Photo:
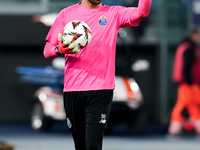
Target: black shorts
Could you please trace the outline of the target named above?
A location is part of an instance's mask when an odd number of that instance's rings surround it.
[[[83,128],[87,125],[93,125],[101,127],[106,128],[111,107],[113,95],[113,90],[100,90],[96,91],[89,91],[69,92],[65,92],[64,95],[64,105],[67,119],[67,123],[70,130],[73,131],[80,130],[78,129]]]

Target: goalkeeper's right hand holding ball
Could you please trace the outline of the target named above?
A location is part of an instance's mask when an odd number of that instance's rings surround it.
[[[56,48],[60,54],[75,54],[79,52],[80,52],[80,48],[79,46],[72,43],[70,45],[70,43],[66,38],[64,42],[63,43],[62,35],[60,32],[58,35],[58,42],[59,44]]]

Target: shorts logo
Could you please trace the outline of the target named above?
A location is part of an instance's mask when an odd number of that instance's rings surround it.
[[[68,117],[67,120],[67,124],[69,128],[72,128],[72,124],[69,119]]]
[[[108,22],[106,18],[104,17],[106,16],[101,16],[99,20],[99,24],[102,26],[103,26],[107,25],[107,21]]]
[[[101,114],[101,119],[99,123],[105,124],[106,122],[106,114]]]

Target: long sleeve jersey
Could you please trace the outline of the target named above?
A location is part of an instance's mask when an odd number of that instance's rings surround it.
[[[96,9],[88,9],[84,7],[81,3],[68,7],[62,10],[57,17],[48,34],[46,38],[47,43],[46,43],[44,51],[44,56],[47,58],[53,58],[58,57],[54,50],[58,43],[57,39],[59,33],[61,33],[65,25],[69,22],[75,20],[80,20],[88,24],[92,32],[92,39],[89,45],[76,54],[65,54],[64,87],[64,92],[71,91],[84,91],[95,90],[110,89],[114,89],[115,85],[115,54],[117,35],[118,31],[121,27],[138,26],[141,20],[149,15],[151,0],[140,0],[138,7],[132,7],[128,8],[120,6],[109,6],[102,4]]]

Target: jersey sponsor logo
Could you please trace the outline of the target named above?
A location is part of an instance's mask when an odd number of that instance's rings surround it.
[[[67,124],[69,128],[72,128],[72,124],[69,119],[68,117],[67,120]]]
[[[108,22],[106,18],[104,17],[106,16],[101,16],[99,20],[99,24],[102,26],[103,26],[107,25],[107,21]]]
[[[106,122],[106,114],[101,114],[101,119],[99,123],[105,124]]]

